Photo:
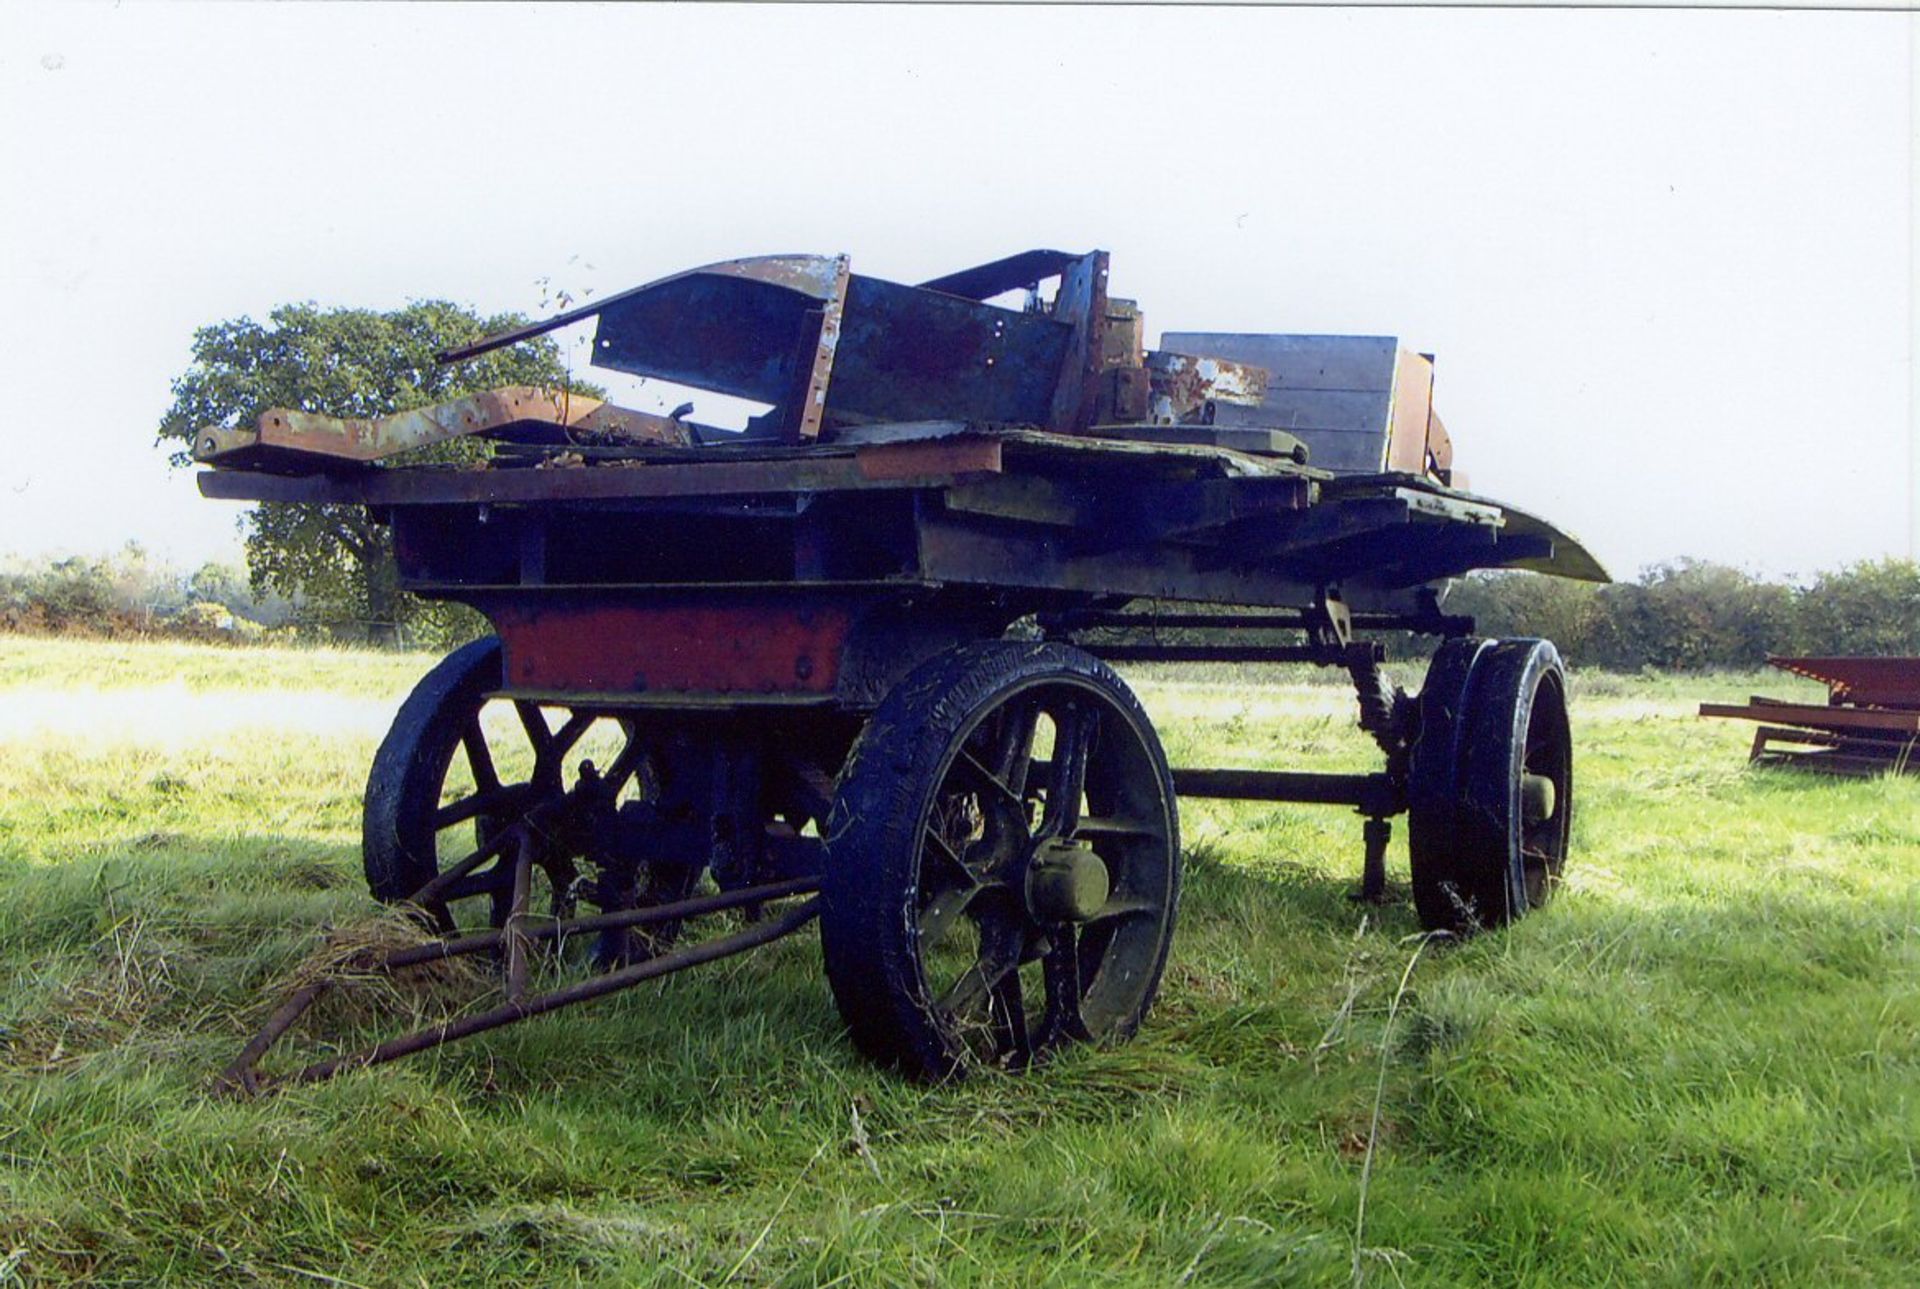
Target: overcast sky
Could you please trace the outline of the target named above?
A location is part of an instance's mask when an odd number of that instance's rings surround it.
[[[1798,575],[1910,549],[1914,17],[1797,13],[343,5],[15,6],[0,11],[0,373],[0,554],[112,550],[131,537],[181,562],[238,555],[233,504],[203,501],[152,441],[196,326],[298,300],[389,308],[418,297],[538,313],[541,280],[604,293],[704,261],[781,251],[850,252],[857,272],[908,281],[1033,246],[1113,251],[1113,292],[1141,300],[1151,344],[1163,329],[1386,333],[1438,356],[1437,399],[1473,488],[1548,516],[1580,534],[1617,573],[1688,554]]]

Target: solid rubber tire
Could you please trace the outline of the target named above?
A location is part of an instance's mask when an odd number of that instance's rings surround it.
[[[1483,927],[1502,926],[1538,907],[1527,893],[1522,845],[1523,814],[1521,777],[1525,771],[1527,734],[1537,714],[1555,716],[1540,709],[1550,687],[1558,692],[1546,701],[1557,702],[1557,735],[1568,747],[1565,783],[1557,785],[1554,817],[1563,833],[1570,825],[1573,807],[1570,739],[1567,729],[1565,668],[1552,642],[1541,639],[1515,638],[1496,641],[1480,658],[1475,668],[1474,701],[1468,708],[1463,740],[1458,826],[1460,865],[1456,878]]]
[[[452,712],[478,711],[488,693],[501,688],[503,675],[501,642],[489,635],[452,651],[418,682],[401,707],[374,757],[364,798],[362,839],[363,865],[371,894],[383,902],[405,901],[436,875],[438,868],[433,817],[451,757],[459,745],[465,719],[452,719]]]
[[[1492,641],[1476,638],[1455,638],[1443,642],[1431,659],[1416,702],[1418,728],[1409,753],[1408,790],[1408,841],[1411,884],[1420,925],[1427,930],[1459,930],[1464,921],[1449,891],[1457,883],[1460,865],[1458,810],[1462,736],[1475,662]]]
[[[991,642],[952,649],[915,669],[886,696],[864,729],[841,776],[829,820],[820,935],[828,980],[851,1037],[861,1053],[921,1080],[938,1081],[963,1076],[971,1064],[967,1050],[941,1027],[927,1000],[928,990],[918,953],[917,885],[923,821],[946,775],[956,745],[978,716],[1023,683],[1057,678],[1097,687],[1126,718],[1151,755],[1166,813],[1171,879],[1160,944],[1142,981],[1139,1004],[1097,1037],[1103,1041],[1123,1041],[1134,1033],[1152,1004],[1169,950],[1177,913],[1180,859],[1176,797],[1163,750],[1143,707],[1113,669],[1083,651],[1058,643]]]

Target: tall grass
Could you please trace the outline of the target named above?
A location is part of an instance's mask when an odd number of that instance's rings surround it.
[[[364,771],[393,705],[430,660],[389,655],[0,640],[0,1283],[537,1284],[1176,1285],[1373,1284],[1907,1284],[1920,1255],[1920,783],[1831,782],[1745,768],[1745,730],[1692,718],[1696,697],[1792,689],[1792,680],[1581,677],[1576,687],[1577,848],[1562,901],[1501,935],[1415,952],[1411,909],[1351,905],[1359,821],[1336,810],[1189,802],[1187,894],[1165,992],[1138,1041],[1117,1050],[1074,1052],[1041,1072],[928,1090],[861,1063],[842,1039],[810,937],[403,1063],[244,1105],[209,1098],[207,1083],[328,927],[356,923],[370,911],[356,867]],[[1213,677],[1144,669],[1136,678],[1177,762],[1356,767],[1372,762],[1343,692],[1283,674]],[[364,1022],[350,1011],[321,1018],[323,1038]]]

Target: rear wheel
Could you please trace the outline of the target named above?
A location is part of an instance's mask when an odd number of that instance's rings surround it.
[[[372,764],[363,813],[363,861],[370,891],[385,903],[414,900],[439,874],[523,824],[533,846],[536,903],[568,916],[581,896],[605,910],[685,898],[703,868],[700,858],[660,855],[630,842],[617,822],[645,817],[659,788],[653,759],[636,726],[614,714],[571,709],[557,715],[530,701],[492,698],[504,683],[500,642],[490,636],[453,651],[419,682],[399,711]],[[423,902],[422,914],[442,933],[504,924],[512,903],[517,847],[507,845]],[[640,932],[620,931],[605,936],[600,956],[610,964],[646,953]],[[655,928],[655,940],[671,937],[671,925]]]
[[[920,667],[887,697],[864,730],[838,786],[829,825],[821,937],[830,984],[853,1039],[863,1052],[925,1079],[949,1078],[978,1067],[1022,1068],[1065,1042],[1123,1040],[1136,1030],[1156,994],[1174,927],[1180,877],[1176,801],[1164,755],[1145,713],[1121,680],[1104,663],[1066,645],[999,642],[958,648]]]

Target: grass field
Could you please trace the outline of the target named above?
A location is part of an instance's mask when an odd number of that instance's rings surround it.
[[[1421,952],[1409,905],[1364,910],[1345,899],[1358,866],[1359,820],[1338,810],[1189,804],[1182,923],[1161,1000],[1136,1043],[1073,1053],[1038,1073],[931,1089],[908,1085],[859,1061],[842,1040],[812,937],[413,1060],[246,1105],[209,1098],[208,1080],[260,1018],[267,991],[312,949],[322,929],[369,915],[356,852],[360,793],[374,744],[427,657],[0,639],[0,1283],[1135,1285],[1405,1284],[1912,1284],[1920,1243],[1920,781],[1831,782],[1744,767],[1747,729],[1691,717],[1700,697],[1802,692],[1786,677],[1575,678],[1576,849],[1561,900],[1506,933]],[[1185,681],[1143,671],[1135,678],[1176,762],[1356,768],[1371,761],[1345,690],[1285,673]]]

